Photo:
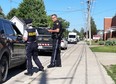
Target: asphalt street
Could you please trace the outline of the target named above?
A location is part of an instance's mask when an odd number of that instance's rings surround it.
[[[37,72],[37,67],[33,62],[34,66],[34,72],[33,76],[25,76],[24,73],[27,70],[21,70],[18,68],[11,69],[9,72],[8,79],[4,84],[114,84],[114,83],[110,76],[107,75],[107,73],[99,61],[96,55],[93,53],[85,42],[79,42],[76,44],[69,44],[67,50],[62,50],[61,54],[62,60],[62,67],[47,68],[48,63],[49,65],[50,59],[50,54],[48,57],[48,54],[46,55],[43,54],[43,55],[38,56],[40,59],[45,68],[45,71],[43,72]]]

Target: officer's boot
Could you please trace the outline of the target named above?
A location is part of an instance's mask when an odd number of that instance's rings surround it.
[[[55,67],[55,63],[53,61],[51,64],[46,67],[49,68]]]
[[[55,66],[58,67],[62,67],[61,62],[61,60],[56,60],[55,62]]]

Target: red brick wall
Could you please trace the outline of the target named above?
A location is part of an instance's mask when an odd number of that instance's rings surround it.
[[[112,18],[104,18],[104,31],[111,27],[112,23]]]
[[[112,17],[114,18],[104,18],[104,31],[105,31],[109,28],[113,27],[114,25],[116,28],[116,16]],[[110,33],[106,33],[108,34],[104,33],[104,40],[105,40],[110,37],[109,36]],[[116,36],[113,31],[112,36],[112,37],[116,37]]]

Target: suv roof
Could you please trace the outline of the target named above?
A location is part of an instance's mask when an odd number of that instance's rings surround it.
[[[4,19],[0,18],[0,22],[1,20],[4,21],[12,23],[11,21]]]

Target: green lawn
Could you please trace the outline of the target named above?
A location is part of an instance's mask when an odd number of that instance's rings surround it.
[[[90,47],[90,49],[94,52],[111,52],[116,53],[116,46],[99,46],[97,47]]]
[[[108,74],[108,76],[109,74],[114,81],[115,83],[116,84],[116,65],[112,65],[108,66],[104,66]]]

